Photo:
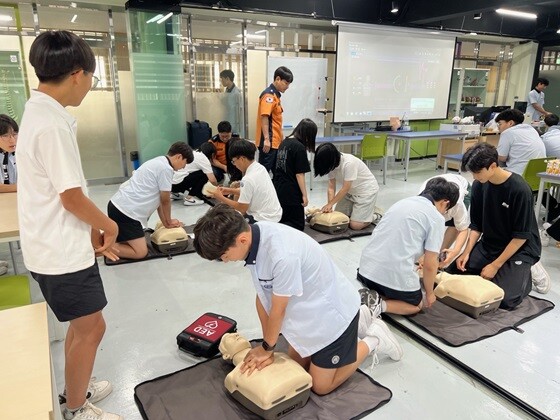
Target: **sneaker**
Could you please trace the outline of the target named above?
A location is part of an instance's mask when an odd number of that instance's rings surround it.
[[[179,193],[175,193],[171,192],[170,197],[173,200],[180,200],[181,198],[181,194]]]
[[[367,335],[376,337],[380,342],[374,351],[375,355],[380,354],[387,354],[392,360],[399,361],[403,356],[403,350],[396,338],[383,321],[378,318],[374,318],[370,327],[367,332]]]
[[[371,325],[374,317],[371,310],[365,305],[360,305],[359,315],[358,338],[362,339],[367,336],[367,331]]]
[[[8,267],[8,265],[9,265],[7,261],[1,260],[0,261],[0,267]]]
[[[122,416],[116,414],[105,412],[99,408],[95,406],[88,401],[87,400],[83,407],[81,408],[73,414],[66,409],[64,410],[63,415],[64,420],[125,420]]]
[[[376,291],[366,288],[359,289],[359,291],[361,300],[361,304],[367,306],[372,312],[373,317],[376,318],[380,316],[382,307],[381,306],[381,299],[379,295]]]
[[[184,205],[187,206],[195,206],[199,205],[204,204],[204,201],[195,197],[191,197],[189,198],[185,198],[183,202]]]
[[[7,273],[8,271],[8,267],[6,266],[0,266],[0,275],[3,275]]]
[[[542,248],[550,245],[550,236],[547,232],[547,229],[552,225],[549,223],[543,223],[542,229],[539,230]]]
[[[112,386],[110,382],[105,380],[96,382],[96,377],[92,377],[90,380],[87,391],[86,399],[91,403],[95,403],[103,399],[109,395],[112,391]],[[66,403],[66,390],[61,394],[59,394],[59,402],[61,405]]]
[[[540,261],[531,267],[531,274],[533,287],[532,288],[539,293],[544,294],[548,293],[551,287],[551,280],[549,275],[545,269]]]

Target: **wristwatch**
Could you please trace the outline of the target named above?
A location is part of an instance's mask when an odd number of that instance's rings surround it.
[[[274,351],[276,344],[272,345],[272,346],[268,344],[264,339],[262,342],[262,346],[265,351]]]

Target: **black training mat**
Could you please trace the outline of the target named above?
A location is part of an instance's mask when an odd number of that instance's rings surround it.
[[[553,309],[555,305],[547,300],[529,296],[517,307],[510,311],[502,309],[483,315],[476,319],[462,313],[436,300],[432,307],[417,314],[406,318],[411,322],[449,346],[458,347],[485,339],[511,329],[517,330],[519,326]]]
[[[216,355],[216,357],[182,370],[141,383],[135,387],[135,401],[143,418],[151,420],[228,419],[259,419],[259,417],[242,406],[229,395],[224,386],[224,378],[233,369],[233,365]],[[387,388],[379,384],[363,372],[358,371],[336,390],[326,396],[319,396],[313,393],[305,406],[282,418],[285,419],[309,420],[314,419],[326,420],[357,419],[361,418],[387,403],[392,397],[392,392]],[[287,347],[286,341],[281,338],[278,345],[285,351]]]
[[[345,232],[332,234],[320,232],[311,228],[311,227],[306,221],[304,229],[304,232],[321,244],[341,240],[351,240],[355,237],[366,236],[370,236],[376,226],[373,222],[372,224],[361,230],[355,230],[347,229]]]
[[[109,266],[132,263],[153,259],[160,258],[166,258],[170,259],[175,256],[180,255],[196,252],[191,239],[189,242],[189,244],[185,251],[168,254],[159,252],[153,246],[151,242],[150,236],[154,231],[151,229],[147,229],[144,231],[148,249],[148,253],[146,257],[142,259],[129,259],[121,258],[117,261],[113,261],[104,256],[104,261],[105,265]],[[194,225],[190,225],[183,227],[187,233],[191,234],[194,229]]]

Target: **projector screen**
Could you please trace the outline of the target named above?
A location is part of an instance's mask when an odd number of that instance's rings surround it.
[[[337,52],[334,111],[334,122],[352,122],[387,121],[392,116],[404,117],[410,120],[447,118],[447,113],[455,47],[455,37],[443,34],[430,34],[429,32],[371,25],[367,27],[351,25],[339,24],[337,42]]]

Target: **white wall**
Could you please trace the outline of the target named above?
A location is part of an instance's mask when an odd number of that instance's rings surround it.
[[[504,89],[509,79],[508,90],[503,104],[509,105],[513,105],[515,95],[521,101],[525,101],[529,92],[532,87],[532,77],[537,57],[538,44],[534,42],[528,42],[528,43],[517,45],[513,48],[513,58],[508,78],[508,80],[502,80],[501,85]],[[500,97],[504,97],[501,91]]]

